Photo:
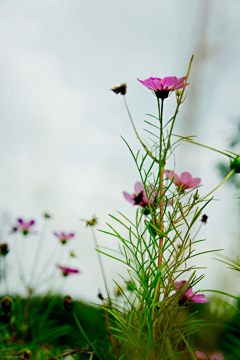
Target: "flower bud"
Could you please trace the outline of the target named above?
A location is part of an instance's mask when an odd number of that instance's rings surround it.
[[[235,173],[240,173],[240,156],[237,156],[235,159],[231,160],[230,161],[230,167],[232,171],[233,169]]]
[[[205,214],[203,214],[201,220],[201,222],[206,224],[207,222],[208,216]]]
[[[31,359],[31,351],[28,349],[25,350],[20,354],[19,359],[23,360],[27,360]]]
[[[94,215],[91,220],[87,220],[86,223],[86,227],[91,226],[95,226],[97,223],[97,219]]]
[[[118,286],[116,286],[115,289],[115,295],[118,297],[122,296],[122,289],[123,291],[122,287]]]
[[[66,310],[71,311],[73,309],[75,302],[70,296],[65,296],[63,299],[63,304]]]
[[[178,96],[178,97],[182,95],[183,91],[184,90],[176,90],[176,96]]]
[[[1,301],[0,303],[2,312],[5,314],[7,314],[11,313],[13,306],[13,299],[11,297],[5,296]]]
[[[8,254],[9,250],[8,245],[7,243],[2,243],[4,244],[0,244],[0,255],[5,256]]]
[[[149,206],[148,208],[147,206],[140,211],[146,216],[150,214]]]
[[[111,90],[117,94],[125,95],[127,91],[127,85],[124,83],[119,86],[117,86],[111,89]]]
[[[126,281],[127,290],[131,292],[132,292],[136,289],[135,285],[133,281]]]
[[[98,297],[101,301],[104,301],[104,298],[101,292],[99,290]]]
[[[51,217],[51,215],[49,213],[45,212],[44,211],[43,217],[46,219],[50,219]]]

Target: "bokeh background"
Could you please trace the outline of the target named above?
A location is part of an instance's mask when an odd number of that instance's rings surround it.
[[[39,272],[47,257],[57,249],[51,260],[53,266],[58,263],[80,269],[82,274],[66,278],[63,290],[60,273],[54,279],[54,289],[86,301],[98,303],[97,294],[99,288],[104,294],[104,288],[90,230],[79,219],[90,219],[94,213],[98,218],[98,229],[107,229],[106,222],[110,221],[108,214],[117,215],[118,210],[134,220],[136,209],[123,199],[122,191],[133,192],[135,182],[140,180],[133,160],[121,136],[126,139],[134,151],[140,148],[123,104],[123,100],[109,89],[125,81],[128,86],[127,100],[139,133],[147,140],[147,135],[143,130],[146,113],[157,114],[156,102],[152,94],[138,82],[137,78],[176,76],[185,76],[191,55],[196,54],[189,80],[188,95],[178,117],[175,133],[183,135],[198,135],[198,141],[223,150],[228,148],[231,135],[236,131],[239,118],[240,60],[240,2],[236,0],[167,0],[127,0],[105,0],[101,1],[63,0],[0,0],[0,44],[1,48],[0,65],[1,78],[0,87],[0,112],[1,116],[0,149],[1,170],[0,183],[0,208],[1,242],[9,242],[11,251],[7,259],[9,283],[12,291],[22,291],[16,277],[17,266],[13,251],[22,251],[24,271],[29,272],[32,267],[38,238],[44,221],[42,215],[45,210],[53,215],[45,235],[42,254],[37,271]],[[236,191],[231,185],[225,184],[215,195],[216,201],[211,203],[206,210],[209,220],[207,225],[203,226],[198,238],[208,239],[198,250],[223,249],[223,254],[239,254],[239,202]],[[227,164],[228,160],[213,152],[186,143],[177,149],[176,156],[176,172],[189,171],[193,176],[202,178],[203,185],[200,189],[200,195],[206,194],[223,180],[216,166],[221,160]],[[198,265],[209,267],[203,272],[207,275],[201,283],[201,289],[216,289],[238,295],[237,278],[227,267],[214,259],[214,254],[198,257]],[[19,217],[36,220],[35,230],[39,233],[23,238],[8,233]],[[121,283],[118,273],[126,270],[121,264],[107,258],[103,259],[109,285],[113,294],[114,285],[112,278]],[[58,258],[58,242],[52,231],[76,232],[76,236],[65,247],[65,254]],[[98,240],[101,246],[117,249],[117,241],[113,238],[98,232]],[[175,95],[165,102],[165,118],[170,117],[175,107]],[[73,249],[78,256],[71,260],[68,253]],[[0,282],[0,291],[4,292],[4,284]],[[43,286],[40,291],[46,291],[47,287]]]

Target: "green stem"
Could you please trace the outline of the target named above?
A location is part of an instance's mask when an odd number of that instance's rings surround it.
[[[47,220],[45,219],[41,233],[39,237],[37,246],[34,258],[30,275],[28,287],[32,286],[31,285],[31,281],[33,282],[37,267],[39,259],[43,244],[43,241],[46,229]]]
[[[126,102],[125,96],[123,96],[124,100],[124,103],[129,116],[131,122],[134,129],[136,135],[141,144],[150,157],[155,161],[158,162],[158,160],[147,147],[143,142],[140,137],[135,126],[129,110],[128,106]]]
[[[171,137],[173,129],[177,115],[179,111],[179,108],[182,102],[183,96],[185,92],[185,88],[187,87],[184,87],[182,91],[181,95],[178,100],[177,106],[174,114],[171,126],[170,131],[168,138],[168,142],[167,146],[165,150],[164,159],[166,159],[169,148],[170,150],[171,144]],[[186,77],[185,84],[187,83],[191,68],[194,56],[193,54],[192,56],[189,64],[188,71]]]
[[[232,170],[225,178],[222,182],[209,193],[204,197],[197,202],[199,202],[203,200],[213,193],[214,192],[226,181],[227,181],[234,172],[234,170]]]
[[[161,99],[161,108],[160,107],[160,99],[158,98],[157,97],[158,105],[158,109],[160,125],[160,139],[159,156],[159,176],[160,174],[161,168],[162,148],[163,131],[163,105],[164,99]]]
[[[3,259],[3,269],[4,275],[5,285],[6,291],[6,295],[9,295],[9,290],[7,277],[6,266],[7,268],[6,260],[6,256],[4,256]]]
[[[172,135],[180,138],[180,140],[186,141],[186,142],[200,146],[214,151],[224,155],[230,158],[234,159],[235,157],[223,151],[221,151],[219,150],[208,146],[200,143],[198,143],[194,141],[189,138],[186,138],[178,135],[172,134]],[[233,154],[235,154],[234,152]],[[237,157],[237,154],[236,155]]]
[[[77,326],[81,333],[84,338],[89,346],[91,346],[91,342],[88,336],[84,330],[81,324],[75,311],[74,309],[73,312],[73,316]]]
[[[99,247],[97,241],[97,240],[93,227],[91,227],[92,234],[95,246],[98,251],[97,252],[98,260],[102,275],[104,282],[104,283],[108,298],[108,302],[110,303],[110,295],[108,289],[107,283],[106,276],[104,268],[102,261],[101,256],[99,252]]]

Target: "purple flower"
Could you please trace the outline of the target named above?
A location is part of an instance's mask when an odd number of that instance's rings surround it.
[[[192,290],[187,281],[178,281],[174,283],[177,289],[180,293],[181,299],[180,297],[179,304],[180,306],[184,305],[187,301],[198,303],[206,303],[211,301],[207,299],[205,299],[205,294],[195,294]]]
[[[198,360],[208,360],[208,357],[211,360],[222,360],[224,355],[220,352],[216,352],[211,354],[205,355],[205,353],[201,351],[197,350],[194,353]]]
[[[142,207],[144,207],[148,206],[148,199],[143,185],[139,182],[138,181],[135,185],[135,193],[132,195],[128,194],[130,193],[123,192],[125,199],[134,205],[138,205]],[[152,194],[149,200],[150,206],[154,205],[153,204],[154,198],[153,194]],[[151,193],[151,190],[149,186],[149,190]]]
[[[14,232],[18,231],[22,232],[23,235],[27,235],[30,231],[31,232],[30,228],[36,223],[34,222],[36,221],[32,220],[28,222],[23,221],[25,220],[19,219],[18,218],[18,222],[17,226],[12,229]]]
[[[156,78],[150,77],[149,79],[143,80],[138,79],[139,83],[140,82],[149,89],[154,91],[157,97],[163,99],[167,98],[169,94],[170,91],[181,89],[187,86],[189,84],[184,84],[186,79],[186,76],[181,78],[178,78],[174,76],[172,77],[166,77],[162,79],[160,78]]]
[[[62,275],[64,276],[68,276],[69,274],[80,273],[80,271],[79,270],[66,267],[65,267],[58,265],[56,266],[62,271]]]
[[[186,172],[183,172],[180,176],[180,177],[175,173],[172,171],[165,171],[165,175],[170,179],[173,179],[173,183],[175,184],[179,192],[182,193],[187,189],[195,188],[199,186],[201,182],[201,179],[199,178],[193,178],[190,173]]]
[[[63,233],[64,232],[57,234],[59,233],[54,232],[54,235],[60,240],[62,244],[65,244],[70,238],[74,237],[74,233],[67,234]]]
[[[128,193],[124,192],[123,193],[125,199],[134,205],[138,205],[145,209],[144,210],[145,215],[147,215],[150,213],[148,208],[150,204],[151,208],[152,207],[156,201],[156,197],[159,196],[159,192],[157,191],[153,185],[147,186],[147,192],[149,197],[149,201],[144,187],[142,183],[138,182],[135,185],[135,193],[132,195]],[[172,203],[172,199],[170,199],[167,204],[168,206]],[[165,205],[165,202],[162,204]]]

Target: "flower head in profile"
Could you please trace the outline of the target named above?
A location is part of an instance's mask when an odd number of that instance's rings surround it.
[[[181,78],[178,78],[174,76],[172,77],[166,77],[162,79],[160,78],[156,78],[150,77],[149,79],[143,80],[138,79],[139,83],[140,82],[149,89],[153,91],[155,91],[154,92],[158,98],[164,99],[168,97],[169,96],[169,92],[171,92],[175,90],[181,89],[185,87],[190,84],[185,84],[186,78],[186,76]]]
[[[65,308],[65,309],[69,311],[72,310],[75,304],[75,302],[71,296],[68,295],[64,297],[63,300],[63,305]]]
[[[123,192],[125,199],[134,205],[138,205],[142,207],[145,215],[148,215],[150,212],[148,206],[153,206],[155,198],[156,198],[156,191],[154,191],[154,187],[152,186],[147,187],[149,191],[149,197],[150,195],[149,201],[144,187],[142,183],[138,182],[135,185],[135,191],[132,195],[126,192]]]
[[[90,226],[91,227],[96,225],[97,223],[97,218],[94,214],[90,220],[86,220],[86,227]]]
[[[168,176],[166,177],[172,180],[173,178],[173,183],[175,184],[177,188],[179,193],[183,193],[186,189],[193,189],[199,186],[201,182],[201,179],[199,178],[193,178],[191,174],[187,172],[183,172],[180,176],[180,177],[175,173],[172,171],[165,171],[165,175]]]
[[[132,195],[126,192],[123,192],[125,199],[134,205],[138,205],[142,207],[145,215],[147,215],[150,213],[149,208],[149,206],[152,207],[155,205],[153,204],[157,202],[157,197],[160,193],[155,189],[154,185],[146,186],[147,189],[147,194],[142,183],[138,182],[135,185],[135,191]],[[167,205],[171,205],[171,200],[169,200]],[[148,192],[148,198],[147,195]],[[149,201],[148,199],[149,196]]]
[[[127,85],[124,83],[119,86],[117,86],[111,89],[111,90],[117,94],[125,95],[127,91]]]
[[[9,250],[8,244],[7,243],[3,243],[1,244],[0,245],[0,255],[2,256],[6,256],[8,254]]]
[[[54,235],[60,240],[62,244],[66,244],[66,243],[70,238],[74,237],[74,233],[66,234],[62,232],[63,233],[58,233],[54,232]]]
[[[204,352],[198,350],[197,349],[194,353],[197,359],[200,360],[209,360],[207,359],[214,360],[222,360],[224,355],[220,352],[216,352],[211,354],[206,355]]]
[[[96,225],[97,225],[98,221],[98,219],[94,214],[90,220],[82,219],[79,220],[86,222],[85,223],[87,228],[88,227],[92,227]]]
[[[66,267],[62,267],[64,266],[57,265],[58,268],[62,271],[62,275],[65,276],[67,276],[71,274],[76,274],[81,272],[79,270]]]
[[[12,229],[13,232],[17,232],[18,231],[22,232],[23,235],[26,235],[30,233],[31,232],[31,228],[35,223],[35,221],[34,220],[28,221],[30,222],[25,221],[22,219],[18,219],[18,223],[17,226]]]
[[[138,205],[142,207],[144,207],[148,206],[148,200],[146,192],[144,187],[142,183],[138,182],[135,185],[135,191],[133,195],[129,194],[130,193],[123,192],[125,199],[134,205]],[[152,197],[151,196],[150,202],[149,200],[151,206],[153,201]]]
[[[180,294],[180,298],[179,303],[180,306],[184,305],[188,301],[196,303],[206,303],[211,301],[207,299],[205,299],[205,294],[195,294],[192,290],[187,281],[178,281],[174,283],[177,289]]]

